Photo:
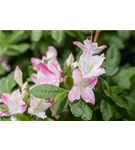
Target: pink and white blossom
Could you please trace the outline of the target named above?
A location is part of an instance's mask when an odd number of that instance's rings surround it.
[[[0,115],[3,116],[10,116],[14,114],[20,113],[24,113],[25,112],[27,108],[27,104],[24,102],[21,94],[19,90],[20,89],[16,90],[10,95],[6,93],[3,93],[1,97],[1,103],[5,104],[8,108],[8,112],[1,112]]]
[[[45,84],[50,84],[54,85],[59,86],[59,83],[63,81],[62,72],[61,68],[57,60],[58,59],[53,59],[49,61],[48,62],[47,64],[40,62],[39,64],[35,65],[34,66],[34,67],[37,72],[37,74],[32,74],[32,76],[31,76],[33,81],[33,83],[34,81],[36,85]]]
[[[47,102],[47,101],[43,99],[39,99],[32,96],[30,100],[30,106],[28,110],[28,113],[36,116],[40,118],[45,119],[47,117],[45,112],[51,105],[51,104]]]
[[[82,73],[83,78],[86,78],[97,77],[105,73],[105,69],[101,67],[103,62],[105,58],[102,54],[101,56],[95,55],[88,58],[90,59],[85,59],[84,54],[81,54],[84,56],[81,56],[79,62],[77,63],[79,68]],[[87,53],[86,56],[87,58]]]
[[[97,77],[87,78],[83,78],[81,71],[78,69],[77,69],[73,71],[73,74],[74,84],[68,95],[69,100],[72,102],[75,100],[80,100],[81,98],[86,102],[93,104],[95,104],[95,97],[94,93],[92,89],[94,88],[97,83],[98,79]]]
[[[76,41],[73,42],[73,44],[80,48],[83,52],[88,53],[92,54],[91,55],[92,57],[92,55],[100,53],[100,52],[106,48],[108,47],[105,45],[99,46],[98,48],[98,44],[93,42],[90,40],[87,39],[83,41],[83,43]]]
[[[17,82],[20,87],[23,85],[23,74],[18,65],[15,70],[14,76],[14,80]]]

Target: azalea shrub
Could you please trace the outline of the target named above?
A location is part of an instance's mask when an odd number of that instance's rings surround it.
[[[135,41],[135,31],[80,31],[54,30],[50,31],[34,30],[32,31],[0,31],[0,120],[3,121],[77,121],[117,121],[130,121],[135,120]]]

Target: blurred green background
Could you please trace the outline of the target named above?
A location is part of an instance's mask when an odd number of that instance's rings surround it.
[[[106,59],[103,65],[106,70],[106,74],[102,76],[99,83],[96,87],[95,91],[96,95],[96,105],[93,107],[94,113],[92,120],[135,120],[135,31],[125,31],[120,30],[116,31],[101,31],[98,40],[98,45],[107,45],[107,49],[104,50],[105,55]],[[13,80],[13,73],[11,76],[10,72],[14,71],[17,64],[22,69],[24,74],[24,78],[30,79],[31,72],[33,71],[31,67],[30,58],[33,57],[38,57],[40,58],[46,53],[48,46],[53,45],[58,51],[58,60],[63,67],[64,62],[72,51],[76,59],[82,50],[73,45],[73,41],[78,41],[82,42],[91,35],[91,31],[85,30],[78,31],[62,30],[52,30],[48,31],[36,30],[31,31],[27,31],[0,31],[0,97],[3,92],[11,92],[15,86],[15,82]],[[71,120],[72,114],[70,118],[62,119],[63,120]],[[94,37],[96,31],[92,31],[93,37]],[[8,68],[5,68],[5,64],[8,66]],[[74,117],[73,120],[77,120]],[[62,115],[65,117],[66,115]]]

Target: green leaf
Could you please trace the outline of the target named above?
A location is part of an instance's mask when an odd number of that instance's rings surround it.
[[[13,115],[17,120],[18,121],[30,121],[30,118],[24,114],[22,114],[18,113],[18,114]]]
[[[9,109],[7,108],[9,107],[4,104],[0,104],[0,111],[4,112],[8,112]]]
[[[135,88],[135,74],[130,77],[131,88]]]
[[[8,51],[7,49],[6,55],[11,56],[16,56],[25,52],[28,50],[30,45],[26,43],[22,43],[24,44],[14,45],[9,45],[8,47]]]
[[[131,67],[127,68],[122,68],[113,78],[114,81],[121,87],[126,88],[124,89],[129,89],[131,85],[130,78],[133,77],[131,76],[135,74],[135,67]]]
[[[55,116],[61,113],[63,110],[67,101],[67,93],[65,92],[61,92],[57,94],[55,98],[55,102],[52,112],[52,116]]]
[[[64,32],[66,31],[60,30],[52,30],[51,33],[52,38],[58,43],[61,43],[62,42],[64,37]]]
[[[116,95],[121,93],[124,92],[124,88],[117,86],[112,86],[111,89],[112,94],[116,94]]]
[[[85,103],[81,100],[79,101],[78,101],[74,103],[70,104],[70,109],[73,115],[77,117],[81,117],[81,119],[86,121],[87,120],[91,120],[93,114],[93,110]]]
[[[101,103],[100,104],[100,110],[102,114],[102,116],[105,121],[109,121],[116,113],[116,110],[114,106],[106,101],[102,99]]]
[[[45,118],[44,122],[45,121],[56,121],[51,118],[47,118],[49,117]]]
[[[115,74],[118,70],[119,69],[118,66],[120,62],[120,53],[116,46],[115,45],[111,45],[111,46],[107,51],[106,59],[105,66],[106,71],[107,75],[111,76]]]
[[[65,77],[64,84],[65,88],[69,90],[71,89],[74,83],[74,78],[73,80],[72,76],[68,75]]]
[[[117,33],[118,31],[118,35],[120,39],[126,40],[130,37],[132,32],[129,30],[130,31],[126,30],[118,30]]]
[[[0,117],[0,121],[11,121],[10,117]]]
[[[118,105],[120,107],[127,109],[129,108],[129,104],[127,100],[121,97],[114,94],[113,93],[111,97],[113,101],[114,103],[115,101],[116,105]]]
[[[10,73],[7,77],[0,79],[0,95],[3,93],[11,93],[13,88],[15,87],[16,83],[14,80],[14,72]]]
[[[37,42],[41,39],[43,31],[41,30],[33,30],[32,33],[32,41]]]
[[[66,92],[66,90],[62,88],[52,85],[47,85],[43,84],[45,85],[40,85],[33,87],[30,91],[30,93],[34,96],[38,98],[46,99],[54,97],[60,92]]]

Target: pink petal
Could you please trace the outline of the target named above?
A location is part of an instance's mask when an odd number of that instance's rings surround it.
[[[23,112],[25,112],[27,108],[27,103],[26,105],[25,103],[21,105],[22,111]]]
[[[57,50],[54,48],[56,47],[50,46],[49,45],[48,50],[46,54],[47,59],[52,59],[56,57],[57,57]]]
[[[46,74],[50,75],[48,74],[52,74],[52,72],[48,69],[47,65],[43,63],[40,63],[37,65],[36,66],[37,71],[41,71],[42,73]]]
[[[5,93],[3,93],[1,99],[2,104],[3,103],[7,103],[9,101],[10,97],[10,95]]]
[[[102,46],[97,47],[94,53],[95,54],[97,54],[104,50],[104,49],[108,47],[106,45],[102,45]]]
[[[82,93],[82,99],[86,102],[88,102],[92,104],[95,104],[95,97],[94,93],[91,88],[88,88],[88,87],[84,89]]]
[[[91,88],[92,90],[94,88],[98,81],[98,77],[93,77],[89,79],[89,85]]]
[[[73,87],[70,91],[68,95],[69,100],[72,102],[75,100],[79,100],[80,98],[81,93],[80,89],[81,88],[77,86],[73,86]]]
[[[81,49],[81,50],[85,51],[86,49],[86,48],[81,42],[75,41],[72,43]]]
[[[41,61],[40,59],[36,58],[31,58],[31,62],[34,66],[39,64]]]
[[[84,44],[87,49],[90,50],[91,47],[92,49],[92,41],[87,39],[83,41]]]
[[[7,116],[9,116],[7,112],[1,112],[0,110],[0,117]]]
[[[73,72],[74,84],[80,83],[80,82],[82,79],[82,74],[80,70],[79,69],[75,69]]]

